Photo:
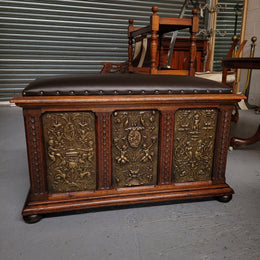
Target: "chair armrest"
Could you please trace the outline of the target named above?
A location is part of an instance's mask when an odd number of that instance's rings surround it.
[[[101,74],[108,73],[114,73],[118,72],[123,73],[127,72],[128,68],[128,62],[117,63],[109,62],[102,62],[103,67],[101,71]]]

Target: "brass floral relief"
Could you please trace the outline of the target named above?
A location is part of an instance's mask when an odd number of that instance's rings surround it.
[[[150,111],[118,111],[113,113],[112,120],[112,147],[113,161],[112,159],[113,167],[113,187],[127,187],[145,185],[151,185],[156,184],[157,180],[158,131],[159,125],[159,111],[148,110]]]
[[[58,113],[47,113],[43,115],[43,125],[45,148],[47,171],[47,180],[49,192],[53,193],[79,191],[88,190],[92,190],[96,188],[96,157],[95,124],[95,115],[91,112],[64,112]]]
[[[173,178],[174,182],[184,182],[197,181],[210,180],[212,171],[215,136],[217,121],[217,109],[183,109],[177,111],[175,115],[174,145],[173,158]]]

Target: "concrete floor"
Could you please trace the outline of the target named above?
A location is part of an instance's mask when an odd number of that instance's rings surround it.
[[[69,260],[74,259],[101,260],[105,259],[122,260],[192,259],[213,260],[226,259],[239,260],[260,259],[260,142],[228,153],[227,182],[236,192],[232,201],[226,204],[213,200],[169,204],[145,207],[117,209],[64,216],[48,217],[33,225],[24,224],[20,213],[29,188],[29,183],[23,121],[21,109],[14,107],[0,107],[0,166],[0,259],[7,260],[30,259],[56,259]],[[253,111],[240,111],[240,119],[237,125],[233,124],[231,135],[250,136],[255,132],[260,120],[260,115],[256,115]]]

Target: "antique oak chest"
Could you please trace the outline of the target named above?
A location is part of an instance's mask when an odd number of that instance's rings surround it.
[[[10,101],[23,108],[26,136],[31,187],[22,214],[25,221],[29,223],[37,222],[44,214],[92,208],[196,198],[215,197],[224,202],[231,200],[233,190],[225,181],[225,175],[231,116],[234,104],[243,97],[232,93],[232,89],[225,85],[203,79],[186,76],[169,76],[130,74],[105,74],[101,75],[67,76],[37,79],[24,90],[22,97],[15,98]]]

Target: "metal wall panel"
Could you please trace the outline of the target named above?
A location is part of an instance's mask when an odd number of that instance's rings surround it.
[[[166,1],[144,1],[138,0],[128,1],[124,0],[104,1],[64,0],[1,0],[0,6],[0,97],[7,99],[21,93],[21,91],[29,82],[38,77],[61,74],[84,73],[96,73],[101,71],[101,61],[111,61],[118,62],[127,60],[127,27],[129,18],[135,19],[137,27],[146,25],[151,14],[151,7],[156,4],[159,8],[159,14],[163,16],[178,17],[184,0]],[[185,17],[191,14],[192,5],[190,4]]]
[[[226,6],[224,10],[221,9],[218,13],[217,18],[217,24],[216,29],[217,31],[215,41],[215,49],[213,65],[213,71],[222,71],[221,62],[222,58],[226,56],[228,51],[232,44],[232,36],[234,35],[235,21],[235,8],[238,4],[241,8],[238,13],[237,32],[237,36],[240,37],[241,26],[242,24],[242,20],[243,4],[244,0],[218,0],[218,2],[222,7]]]

